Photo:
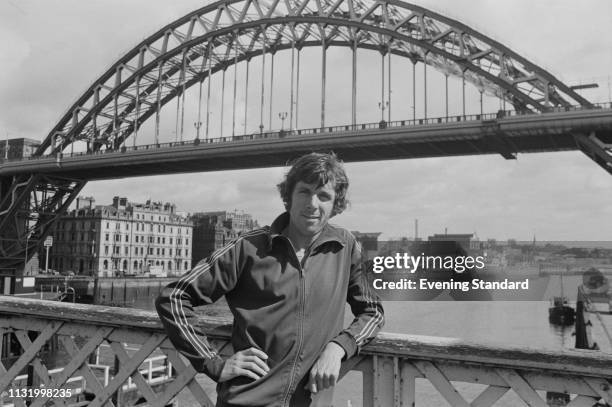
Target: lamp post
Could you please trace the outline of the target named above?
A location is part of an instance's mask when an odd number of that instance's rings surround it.
[[[30,233],[29,230],[26,234],[25,256],[24,261],[24,275],[26,275],[26,272],[28,260],[28,249],[29,243]]]
[[[196,129],[196,139],[199,140],[200,136],[200,129],[202,125],[202,122],[200,121],[196,121],[198,122],[194,122],[194,126]]]
[[[285,130],[284,129],[284,121],[287,117],[288,113],[286,112],[281,112],[277,114],[279,115],[278,116],[281,120],[281,131]]]

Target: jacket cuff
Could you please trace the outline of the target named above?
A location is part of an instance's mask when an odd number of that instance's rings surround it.
[[[214,357],[204,360],[202,364],[201,369],[195,369],[199,371],[199,372],[204,373],[216,382],[218,382],[220,376],[226,361],[226,359],[218,355]]]
[[[346,355],[344,359],[345,360],[349,359],[357,353],[357,345],[355,340],[350,334],[346,332],[342,332],[336,337],[331,341],[336,343],[342,347],[345,351]]]

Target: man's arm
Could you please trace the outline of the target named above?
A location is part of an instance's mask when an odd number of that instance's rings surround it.
[[[313,394],[326,388],[334,386],[338,379],[341,361],[349,358],[358,353],[362,346],[375,337],[384,323],[384,313],[381,302],[368,284],[362,260],[361,247],[355,240],[351,255],[351,267],[349,285],[347,292],[347,300],[355,317],[351,325],[334,338],[325,348],[311,369],[309,380],[306,386]]]
[[[375,337],[384,324],[384,311],[380,300],[368,282],[361,252],[361,245],[355,241],[353,246],[351,268],[349,286],[347,292],[347,300],[355,317],[349,327],[344,330],[337,336],[332,341],[338,344],[345,350],[347,359],[358,353],[362,347]]]
[[[155,304],[158,313],[170,340],[178,351],[188,358],[197,371],[205,373],[217,382],[220,378],[226,361],[218,355],[216,351],[209,343],[204,333],[194,323],[196,317],[193,307],[202,305],[211,304],[235,286],[239,276],[239,252],[238,248],[241,239],[237,239],[226,246],[216,251],[208,258],[202,260],[188,273],[163,289]]]

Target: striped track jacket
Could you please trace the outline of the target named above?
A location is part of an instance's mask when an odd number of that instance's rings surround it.
[[[310,369],[328,342],[333,341],[344,347],[348,358],[355,355],[361,347],[374,337],[383,324],[384,318],[381,304],[366,280],[361,258],[361,248],[351,233],[341,228],[327,224],[314,243],[302,267],[289,240],[280,233],[290,219],[287,212],[275,220],[272,226],[246,233],[200,262],[187,274],[164,289],[156,302],[156,308],[172,342],[178,350],[188,358],[197,370],[217,380],[225,362],[209,344],[204,334],[193,326],[194,311],[193,307],[212,303],[224,295],[234,317],[231,341],[235,352],[254,346],[267,354],[270,371],[257,381],[243,376],[218,384],[218,406],[307,406],[310,402],[310,393],[304,389]],[[347,328],[343,330],[345,302],[349,304],[355,318]]]

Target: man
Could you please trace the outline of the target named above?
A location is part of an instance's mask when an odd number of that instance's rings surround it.
[[[158,312],[171,340],[177,349],[187,357],[196,369],[217,381],[217,406],[309,406],[313,394],[334,386],[339,374],[341,360],[350,358],[378,332],[383,323],[383,309],[367,283],[361,260],[360,246],[350,232],[327,223],[329,219],[346,209],[348,181],[341,162],[332,154],[311,153],[297,159],[278,188],[287,211],[278,217],[271,226],[246,233],[198,264],[191,272],[166,287],[156,302]],[[227,359],[220,357],[211,347],[204,336],[191,322],[194,317],[193,307],[212,303],[224,295],[234,317],[231,342],[235,353]],[[345,301],[349,303],[355,318],[348,328],[343,329]]]

